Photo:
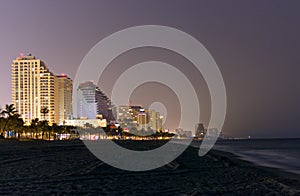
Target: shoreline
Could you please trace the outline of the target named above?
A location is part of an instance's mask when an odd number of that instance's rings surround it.
[[[278,178],[282,178],[289,179],[298,180],[300,186],[300,175],[296,173],[289,172],[279,168],[264,166],[257,164],[254,162],[253,162],[243,159],[243,157],[230,152],[212,149],[211,152],[217,156],[221,157],[225,157],[229,159],[229,160],[238,164],[239,164],[252,167],[259,170],[262,170],[272,176]]]

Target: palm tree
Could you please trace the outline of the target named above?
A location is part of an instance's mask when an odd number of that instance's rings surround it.
[[[45,121],[46,119],[45,118],[46,114],[50,113],[49,112],[49,109],[47,107],[43,107],[41,110],[42,115],[43,113],[44,119]]]
[[[1,111],[1,115],[6,116],[7,116],[6,121],[4,125],[4,127],[2,131],[3,132],[5,132],[5,130],[12,116],[16,114],[17,112],[14,106],[14,104],[9,104],[11,105],[6,104],[5,110],[3,110]]]
[[[44,107],[41,109],[41,113],[42,113],[44,117],[43,124],[44,129],[43,127],[42,138],[42,140],[44,135],[46,123],[46,118],[45,117],[48,112],[49,114],[49,109],[46,107]]]
[[[34,130],[36,137],[37,140],[38,138],[38,130],[39,120],[40,119],[36,118],[31,120],[31,124],[30,127]]]
[[[52,127],[52,132],[54,132],[54,136],[56,136],[56,134],[60,134],[62,131],[62,127],[57,125],[56,123],[53,123],[51,129]],[[49,141],[50,139],[50,134],[49,136]],[[55,138],[56,140],[56,137]]]
[[[1,107],[0,108],[0,127],[3,127],[1,126],[5,124],[5,120],[4,115],[2,112],[3,111]],[[4,136],[2,132],[0,134],[0,138],[4,138]]]
[[[24,131],[24,122],[22,118],[21,119],[19,114],[14,114],[11,118],[10,122],[8,126],[14,131],[15,135],[15,138],[18,134],[18,138],[19,140],[21,135]]]

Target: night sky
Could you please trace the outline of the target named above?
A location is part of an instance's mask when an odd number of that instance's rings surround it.
[[[275,0],[263,1],[155,1],[90,1],[62,1],[36,0],[18,1],[8,0],[0,2],[0,63],[1,67],[0,82],[0,104],[2,108],[11,101],[10,67],[13,59],[17,57],[21,52],[26,54],[31,53],[46,62],[52,72],[57,74],[64,73],[74,79],[77,68],[88,51],[102,39],[111,34],[122,29],[139,25],[163,25],[173,27],[188,33],[198,39],[209,51],[218,65],[223,76],[227,93],[227,114],[223,130],[227,136],[278,137],[300,137],[300,111],[299,107],[300,95],[299,81],[300,67],[300,1],[279,1]],[[142,48],[129,51],[116,58],[110,65],[105,75],[97,84],[109,95],[112,83],[123,70],[139,62],[154,60],[163,61],[172,64],[186,74],[194,85],[200,100],[201,120],[207,125],[210,114],[210,104],[208,90],[202,78],[195,74],[190,63],[186,59],[167,50],[152,48]],[[176,98],[166,101],[173,92],[165,86],[154,83],[140,86],[132,95],[132,103],[146,105],[155,100],[154,92],[160,92],[158,99],[165,101],[168,112],[167,127],[172,128],[176,127],[178,102]],[[144,104],[145,96],[149,98]]]

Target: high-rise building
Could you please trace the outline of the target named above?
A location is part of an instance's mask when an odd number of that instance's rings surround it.
[[[131,128],[137,128],[138,130],[143,129],[147,130],[150,129],[156,132],[162,132],[163,130],[163,116],[162,116],[157,112],[153,110],[144,109],[143,107],[139,106],[130,106],[126,105],[128,106],[122,106],[114,107],[114,110],[116,118],[122,128],[130,129]]]
[[[11,68],[12,72],[12,101],[16,109],[23,119],[26,124],[30,123],[32,119],[37,118],[41,120],[47,120],[51,123],[55,122],[55,82],[56,78],[54,74],[50,72],[48,68],[44,62],[34,56],[30,54],[26,56],[22,54],[14,60]],[[41,109],[45,107],[50,111],[45,115],[41,114]]]
[[[93,84],[93,82],[87,81],[88,82],[80,83],[77,89],[77,117],[80,118],[96,119],[97,111],[96,101],[95,97],[96,85]]]
[[[96,119],[97,115],[101,114],[103,118],[107,119],[108,122],[113,121],[114,119],[112,112],[112,104],[110,100],[94,83],[90,81],[86,81],[86,82],[79,84],[79,86],[77,90],[78,100],[77,107],[78,112],[77,117],[80,118]]]
[[[131,128],[132,126],[136,126],[137,122],[135,122],[134,124],[133,119],[130,106],[118,106],[113,108],[115,116],[117,121],[123,129],[124,128]]]
[[[149,110],[148,112],[149,120],[149,124],[152,130],[159,132],[163,132],[163,117],[160,113],[153,110]]]
[[[101,91],[99,87],[96,86],[95,98],[97,107],[97,114],[101,114],[103,118],[107,119],[108,122],[114,121],[115,119],[112,112],[112,108],[113,106],[111,100]]]
[[[60,125],[61,125],[65,124],[65,120],[70,120],[72,117],[72,91],[73,87],[72,85],[72,81],[67,75],[63,74],[56,76],[55,91],[56,89],[55,96],[56,96],[55,103],[56,110],[55,117],[55,121]]]
[[[138,116],[142,110],[142,112],[145,112],[143,108],[140,106],[134,106],[124,105],[122,106],[114,107],[114,111],[116,119],[119,123],[122,128],[126,128],[130,129],[133,128],[137,128],[139,119],[138,120]]]
[[[149,126],[148,126],[148,122],[147,113],[142,111],[139,113],[138,112],[137,119],[138,129],[143,129],[145,130],[149,127],[150,128],[150,126]]]
[[[206,132],[204,127],[203,123],[197,123],[195,126],[195,136],[199,138],[204,137]]]

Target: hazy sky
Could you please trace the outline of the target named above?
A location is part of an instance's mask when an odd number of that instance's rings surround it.
[[[228,102],[227,115],[223,130],[225,134],[235,136],[272,137],[300,137],[299,125],[300,109],[299,105],[300,97],[299,77],[300,71],[300,1],[221,1],[125,1],[86,1],[30,0],[24,1],[2,0],[0,4],[0,63],[1,67],[0,82],[0,105],[3,109],[5,104],[11,102],[10,66],[13,59],[21,53],[31,53],[46,62],[50,69],[56,74],[65,73],[74,78],[77,68],[88,51],[99,41],[112,33],[125,28],[138,25],[164,25],[177,28],[190,34],[196,38],[207,48],[214,58],[222,72],[227,92]],[[150,60],[160,60],[173,64],[189,76],[200,98],[200,105],[203,116],[200,120],[207,124],[210,111],[208,90],[204,82],[194,74],[189,62],[185,59],[168,51],[151,48],[143,48],[127,52],[114,60],[99,86],[107,90],[112,85],[108,81],[113,79],[124,69],[134,63]],[[151,95],[152,90],[143,90],[142,86],[134,92],[133,97],[134,102],[142,104],[143,96],[148,96],[155,100]],[[169,127],[173,126],[178,116],[172,106],[177,107],[175,98],[173,102],[165,103],[172,119],[167,122]],[[150,89],[169,93],[159,95],[163,98],[173,94],[171,90],[161,85],[153,84],[148,84]]]

